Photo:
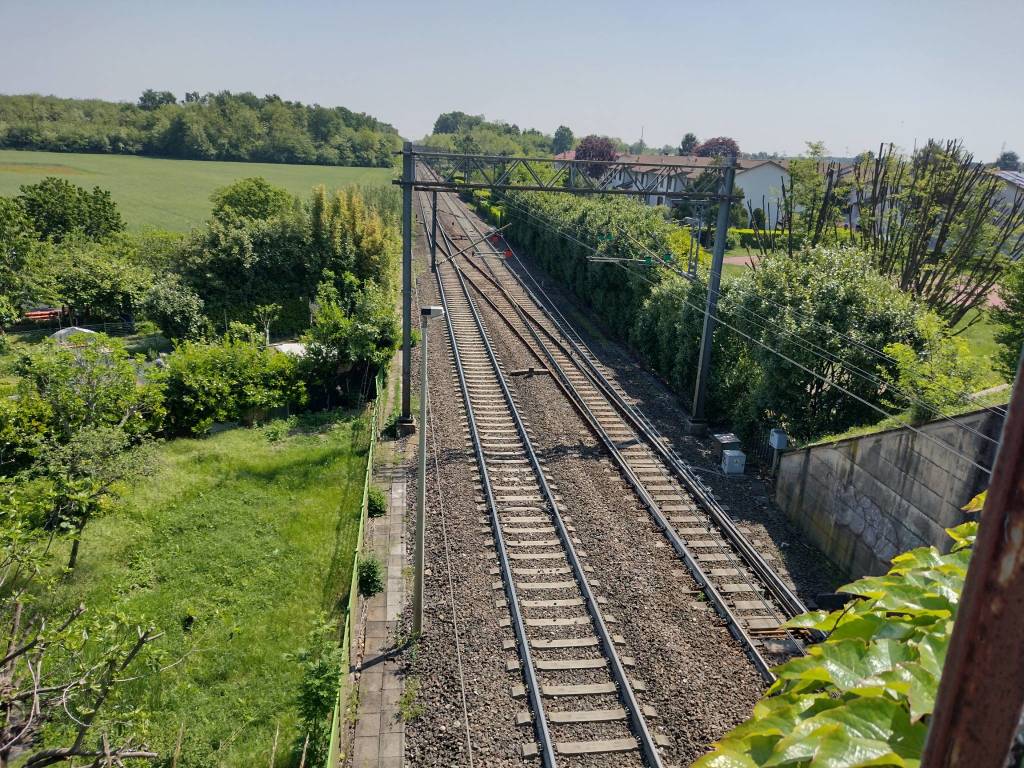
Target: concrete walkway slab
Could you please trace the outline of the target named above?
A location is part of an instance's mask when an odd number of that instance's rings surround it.
[[[374,482],[385,490],[389,503],[387,515],[373,520],[366,547],[376,554],[384,567],[385,590],[366,601],[362,654],[359,664],[358,699],[359,703],[352,754],[352,768],[401,768],[404,764],[404,722],[400,715],[399,703],[404,684],[399,674],[401,666],[392,656],[406,599],[405,558],[405,516],[408,492],[414,485],[401,460],[402,441],[396,441],[377,453],[373,475]]]

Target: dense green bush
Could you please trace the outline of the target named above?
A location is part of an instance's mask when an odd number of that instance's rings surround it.
[[[368,515],[375,518],[380,517],[386,514],[388,510],[388,501],[384,492],[379,488],[375,486],[370,486],[368,493]]]
[[[157,376],[164,390],[164,402],[166,410],[165,430],[171,435],[203,435],[216,422],[266,419],[273,409],[305,403],[306,387],[300,377],[298,363],[292,357],[247,341],[225,339],[215,344],[182,343],[166,359],[166,366]]]
[[[400,329],[395,315],[393,301],[382,289],[369,282],[346,301],[328,282],[322,285],[317,294],[317,308],[313,324],[303,336],[307,348],[301,366],[315,404],[326,407],[335,407],[339,399],[363,393],[373,371],[385,365],[400,342]]]
[[[337,700],[342,670],[343,653],[337,642],[338,627],[322,615],[319,622],[309,634],[304,647],[293,656],[303,670],[298,699],[299,716],[302,722],[302,730],[294,745],[294,750],[301,760],[304,754],[307,765],[316,766],[323,765],[328,758],[332,714]]]
[[[200,339],[207,331],[208,322],[203,314],[203,300],[187,286],[183,285],[176,275],[171,274],[154,282],[150,287],[143,300],[142,310],[146,318],[155,322],[166,338],[174,340],[179,339]]]
[[[47,433],[63,442],[80,429],[117,426],[133,437],[139,437],[154,430],[163,418],[160,383],[141,380],[142,362],[129,354],[120,340],[103,335],[82,333],[70,336],[63,345],[49,340],[31,347],[18,363],[18,372],[21,377],[18,387],[19,406],[45,420]]]
[[[360,595],[366,598],[371,597],[383,591],[384,585],[384,573],[382,563],[374,554],[370,553],[361,557],[358,566],[358,587]]]
[[[764,425],[780,426],[801,441],[879,420],[879,411],[863,402],[907,408],[908,398],[894,404],[892,386],[901,378],[892,360],[880,366],[877,352],[890,344],[901,344],[914,357],[950,352],[949,343],[937,341],[929,353],[919,322],[922,312],[911,299],[875,271],[869,257],[857,249],[820,246],[791,255],[782,251],[765,257],[757,268],[722,286],[720,300],[721,324],[716,328],[707,414],[751,436]],[[705,258],[695,280],[689,280],[654,260],[650,266],[642,265],[650,256],[684,249],[673,244],[676,231],[651,209],[632,202],[518,194],[506,206],[513,223],[511,236],[531,253],[553,277],[566,285],[605,322],[606,329],[625,340],[686,400],[690,398],[695,379],[706,294]],[[925,402],[930,396],[927,384],[935,369],[923,370],[898,385]],[[943,374],[959,377],[963,371],[957,355],[947,356]],[[594,251],[635,264],[591,262]],[[940,325],[935,331],[943,340],[947,331]]]
[[[909,408],[911,420],[918,424],[937,418],[950,408],[967,404],[970,395],[976,388],[978,378],[976,362],[972,360],[966,342],[961,338],[949,336],[944,323],[932,312],[924,312],[918,317],[917,328],[920,341],[919,350],[905,343],[895,343],[884,346],[883,352],[895,361],[896,372],[883,371],[884,378],[894,386],[889,398],[896,409]]]
[[[638,270],[618,264],[588,261],[594,250],[610,257],[633,260],[641,264],[650,253],[663,254],[671,252],[669,241],[673,228],[656,210],[632,200],[586,199],[556,194],[517,193],[508,195],[506,209],[511,225],[508,235],[540,262],[544,269],[592,307],[613,333],[625,339],[649,290],[664,277],[660,270]]]
[[[913,300],[873,269],[869,255],[852,248],[820,247],[791,255],[781,252],[767,256],[753,269],[731,283],[721,302],[722,317],[736,329],[720,328],[722,352],[717,354],[715,366],[742,372],[742,378],[731,382],[729,414],[734,427],[750,435],[758,425],[778,425],[800,441],[879,420],[879,412],[860,400],[880,404],[886,380],[879,377],[879,351],[888,344],[902,343],[917,351],[923,345],[917,324],[920,310]],[[890,362],[881,370],[896,374]]]

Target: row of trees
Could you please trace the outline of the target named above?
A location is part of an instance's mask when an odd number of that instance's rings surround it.
[[[518,125],[497,121],[487,121],[483,115],[470,115],[460,111],[440,114],[434,124],[433,133],[422,140],[423,145],[440,150],[476,154],[531,156],[544,155],[563,150],[555,150],[555,138],[536,129],[520,129]],[[571,131],[563,126],[559,137],[560,146],[568,140],[571,145],[572,137]],[[567,138],[564,131],[569,131]]]
[[[170,233],[127,234],[116,206],[104,190],[83,190],[62,179],[48,178],[37,184],[23,186],[21,196],[0,199],[0,296],[8,309],[4,324],[13,322],[21,310],[40,305],[64,307],[75,323],[132,322],[141,316],[157,321],[170,338],[197,338],[213,329],[225,333],[233,322],[265,324],[258,307],[278,305],[273,322],[279,332],[297,333],[309,326],[321,285],[326,279],[349,308],[367,291],[392,295],[395,289],[397,196],[392,189],[348,189],[330,195],[320,187],[304,202],[259,178],[245,179],[214,193],[211,221],[186,237]]]
[[[890,145],[882,145],[877,153],[864,153],[849,167],[824,161],[825,149],[821,143],[809,143],[806,157],[790,161],[791,184],[783,188],[782,214],[775,229],[756,231],[755,242],[761,252],[794,251],[805,245],[849,243],[869,253],[877,270],[942,317],[952,327],[971,315],[976,323],[981,317],[974,310],[984,307],[1006,267],[1024,255],[1024,196],[1006,199],[1003,183],[957,141],[930,141],[907,157]],[[756,229],[763,219],[752,217]],[[764,203],[750,200],[747,207]]]
[[[42,95],[0,96],[0,148],[79,152],[153,155],[173,158],[388,167],[393,163],[392,153],[400,148],[401,140],[395,128],[370,116],[340,107],[326,107],[283,100],[277,95],[258,97],[250,93],[191,93],[180,103],[172,93],[147,90],[136,105],[95,100],[66,99]]]
[[[879,420],[878,409],[912,410],[915,418],[928,418],[966,400],[975,380],[963,342],[951,337],[950,326],[923,298],[901,288],[892,275],[879,269],[877,255],[869,250],[822,239],[797,252],[781,248],[768,252],[758,268],[723,286],[720,301],[723,323],[716,332],[710,410],[714,418],[726,420],[749,435],[760,424],[783,425],[796,439],[805,440]],[[692,393],[706,293],[706,272],[685,280],[675,269],[651,269],[644,264],[659,264],[669,251],[672,227],[654,210],[632,201],[566,198],[562,196],[521,194],[510,196],[504,210],[513,223],[512,236],[538,257],[546,269],[589,303],[684,397]],[[588,261],[595,252],[623,261],[612,264]]]

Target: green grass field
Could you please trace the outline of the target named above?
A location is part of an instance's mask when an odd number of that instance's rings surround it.
[[[159,446],[156,474],[140,482],[109,515],[91,523],[83,538],[81,559],[61,597],[71,605],[80,600],[91,606],[108,606],[166,633],[158,643],[166,666],[158,675],[124,685],[121,696],[148,712],[147,742],[165,757],[173,753],[179,728],[185,726],[179,768],[267,765],[276,727],[281,727],[276,768],[298,765],[291,748],[298,736],[295,701],[302,672],[287,656],[300,649],[319,612],[338,614],[339,601],[347,595],[358,525],[369,433],[367,419],[353,415],[320,416],[318,423],[277,440],[275,427],[231,430],[205,439],[179,439]]]
[[[979,379],[979,388],[985,388],[1006,383],[1005,376],[993,367],[993,361],[999,349],[999,345],[994,339],[997,327],[992,321],[988,313],[982,310],[971,310],[957,327],[960,337],[966,342],[972,358],[976,362]],[[980,313],[981,319],[967,327]]]
[[[19,193],[21,185],[33,183],[47,176],[61,176],[78,185],[90,188],[96,186],[109,190],[132,231],[155,228],[184,232],[201,223],[209,216],[211,191],[241,178],[259,176],[298,195],[306,196],[314,185],[323,184],[330,189],[352,184],[371,185],[388,184],[394,173],[391,169],[178,160],[119,155],[103,155],[0,150],[0,195],[11,196]]]

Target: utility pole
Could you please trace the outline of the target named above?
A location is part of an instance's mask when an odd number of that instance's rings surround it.
[[[725,166],[719,190],[719,205],[710,277],[702,333],[697,375],[693,399],[691,415],[687,424],[688,434],[700,435],[706,431],[705,407],[707,386],[710,370],[713,337],[727,235],[731,202],[734,186],[736,156],[731,154]]]
[[[432,190],[432,213],[431,236],[430,250],[431,260],[431,270],[436,272],[436,249],[437,227],[437,216],[438,212],[437,203],[437,190]]]
[[[412,631],[414,636],[419,636],[422,630],[423,610],[425,525],[426,445],[428,410],[428,323],[431,318],[444,315],[444,309],[438,305],[421,308],[421,357],[420,368],[421,386],[419,444],[417,490],[417,511],[414,550],[414,569],[413,622]]]
[[[414,422],[411,412],[411,339],[412,267],[412,200],[415,169],[411,141],[403,143],[402,156],[403,167],[402,182],[402,237],[403,243],[402,266],[402,304],[403,310],[401,411],[400,420],[401,427],[408,430],[414,428]]]
[[[945,661],[921,765],[925,768],[968,766],[972,768],[1004,768],[1024,709],[1024,482],[1024,377],[1020,361],[983,510]]]

